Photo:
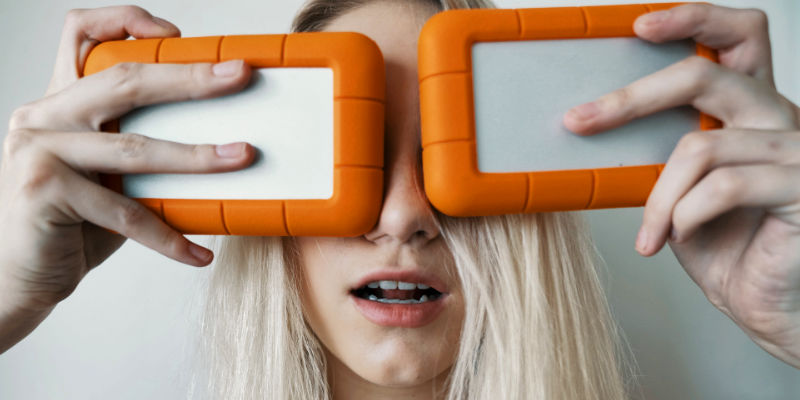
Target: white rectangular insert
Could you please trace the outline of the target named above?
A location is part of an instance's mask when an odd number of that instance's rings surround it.
[[[122,119],[120,130],[177,142],[221,144],[239,141],[247,141],[258,149],[258,157],[255,163],[245,170],[213,174],[154,174],[124,175],[123,180],[124,192],[127,196],[137,198],[187,199],[239,199],[262,200],[285,199],[327,199],[333,195],[333,107],[333,71],[328,68],[266,68],[254,70],[251,85],[240,93],[213,99],[150,106],[135,111]]]
[[[543,40],[475,43],[472,49],[477,154],[479,170],[483,172],[516,172],[583,169],[664,163],[681,136],[699,127],[699,112],[686,107],[665,111],[595,136],[581,137],[569,132],[562,124],[562,118],[570,108],[595,99],[696,53],[694,42],[686,41],[655,45],[636,38],[597,38],[590,39]]]

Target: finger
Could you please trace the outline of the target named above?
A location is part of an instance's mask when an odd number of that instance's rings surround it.
[[[673,232],[670,238],[678,243],[689,239],[700,226],[727,212],[740,207],[754,207],[765,208],[769,211],[780,213],[782,207],[796,206],[800,198],[800,186],[796,185],[800,178],[800,171],[797,167],[768,164],[740,166],[718,168],[711,171],[676,204],[672,217]]]
[[[153,64],[123,63],[80,80],[65,90],[40,100],[28,113],[26,127],[30,129],[52,129],[54,124],[64,130],[99,130],[101,124],[118,117],[138,107],[157,103],[210,98],[235,92],[244,88],[249,82],[251,70],[241,59],[215,64],[206,63],[190,64]]]
[[[255,150],[247,143],[239,142],[222,145],[204,144],[186,144],[151,138],[137,134],[113,134],[98,132],[77,133],[71,132],[33,132],[31,141],[45,149],[75,169],[86,171],[115,174],[152,173],[201,173],[224,172],[240,169],[250,164],[255,159]]]
[[[61,90],[78,79],[83,68],[83,64],[90,50],[97,44],[104,41],[125,39],[130,36],[138,38],[167,37],[180,37],[180,31],[175,25],[163,19],[153,16],[144,9],[134,6],[115,6],[95,9],[85,9],[71,10],[66,16],[53,74],[47,94],[51,94]]]
[[[722,120],[726,126],[748,129],[765,129],[786,130],[794,128],[796,111],[794,105],[770,87],[751,77],[734,71],[701,57],[691,57],[641,79],[621,89],[608,94],[595,101],[571,109],[564,117],[564,125],[575,133],[587,135],[617,127],[633,120],[656,112],[683,105],[691,105],[703,112]]]
[[[696,132],[685,135],[679,142],[666,164],[648,199],[644,209],[642,226],[637,237],[637,250],[643,255],[649,256],[658,252],[665,242],[670,231],[673,209],[680,199],[709,171],[720,167],[734,165],[773,163],[784,165],[800,165],[800,132],[757,132],[742,130],[722,130],[720,131]]]
[[[103,187],[95,184],[76,174],[67,174],[66,180],[70,193],[65,195],[66,202],[69,208],[67,212],[77,214],[73,217],[89,221],[94,224],[114,231],[179,262],[195,266],[204,266],[209,264],[213,258],[212,252],[187,240],[183,235],[173,229],[142,205],[135,201]]]
[[[771,53],[767,16],[763,11],[756,9],[738,9],[705,4],[689,4],[666,10],[646,14],[638,18],[633,27],[638,36],[646,40],[658,43],[689,38],[719,51],[721,63],[734,70],[768,82],[774,88]]]

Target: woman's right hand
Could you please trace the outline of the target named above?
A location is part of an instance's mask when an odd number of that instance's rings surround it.
[[[210,251],[192,243],[138,203],[98,184],[97,173],[206,173],[236,170],[249,165],[254,157],[253,148],[243,142],[223,146],[182,144],[152,139],[134,133],[114,134],[99,132],[102,123],[116,118],[135,108],[156,103],[213,97],[241,90],[249,82],[250,68],[240,60],[217,64],[162,65],[152,64],[122,64],[79,80],[79,73],[91,48],[102,41],[126,39],[129,35],[138,38],[180,36],[179,30],[169,22],[152,16],[142,8],[126,6],[72,11],[67,15],[51,84],[45,97],[17,109],[12,115],[4,145],[0,177],[0,226],[4,232],[0,241],[0,354],[29,333],[56,304],[70,294],[88,271],[101,263],[122,245],[126,236],[177,261],[196,266],[208,265],[214,256]]]

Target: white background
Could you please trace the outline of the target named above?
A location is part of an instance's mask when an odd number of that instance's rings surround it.
[[[186,397],[188,362],[196,325],[198,299],[207,272],[181,265],[135,243],[129,243],[82,282],[76,293],[57,307],[51,316],[30,336],[0,357],[0,399],[172,399]],[[609,294],[616,315],[620,319],[639,362],[646,399],[800,399],[800,372],[776,360],[755,346],[730,320],[712,307],[667,250],[648,260],[638,256],[632,247],[641,217],[641,209],[589,211],[592,227],[608,266]],[[2,0],[0,7],[0,37],[4,38],[1,80],[0,114],[6,121],[13,108],[40,97],[48,82],[64,14],[71,8],[110,5],[114,2],[91,0]],[[301,0],[217,1],[208,0],[172,1],[143,0],[137,3],[155,14],[175,22],[186,36],[285,32]],[[800,16],[800,8],[795,0],[730,0],[717,3],[734,6],[758,6],[770,14],[778,87],[796,103],[800,98],[800,57],[797,52],[800,32],[792,26]],[[630,3],[634,1],[553,1],[497,0],[501,7],[518,7]]]

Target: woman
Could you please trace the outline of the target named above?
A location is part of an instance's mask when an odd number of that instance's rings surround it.
[[[615,349],[616,336],[595,271],[592,246],[577,216],[565,213],[461,219],[436,216],[423,195],[420,184],[415,39],[423,22],[441,8],[489,6],[479,1],[387,0],[311,1],[295,20],[295,30],[342,30],[362,32],[377,41],[387,62],[386,192],[379,223],[360,238],[223,238],[204,322],[210,398],[528,398],[601,399],[626,397],[623,362]],[[800,110],[777,93],[773,84],[766,23],[763,13],[703,5],[691,5],[639,18],[635,28],[641,37],[655,42],[690,37],[721,50],[723,68],[692,58],[566,114],[565,125],[580,134],[594,133],[664,108],[688,103],[723,120],[726,130],[688,134],[675,150],[647,204],[637,250],[651,256],[668,240],[681,263],[710,299],[764,349],[785,362],[800,368],[800,228],[798,176]],[[241,89],[248,81],[250,69],[236,61],[214,65],[123,65],[79,81],[76,74],[89,48],[100,41],[136,37],[177,36],[178,28],[135,7],[116,7],[69,13],[48,97],[15,111],[5,143],[0,185],[0,220],[12,235],[0,245],[0,348],[5,351],[39,324],[54,306],[74,289],[80,279],[121,245],[124,238],[109,234],[99,226],[111,229],[189,265],[208,265],[212,254],[188,241],[135,203],[95,185],[96,172],[216,172],[243,168],[254,158],[252,148],[241,143],[222,146],[169,144],[135,135],[114,136],[96,133],[101,123],[144,104],[221,95]],[[376,320],[365,309],[396,294],[399,283],[416,285],[414,297],[423,291],[437,310],[427,319],[399,323]]]

